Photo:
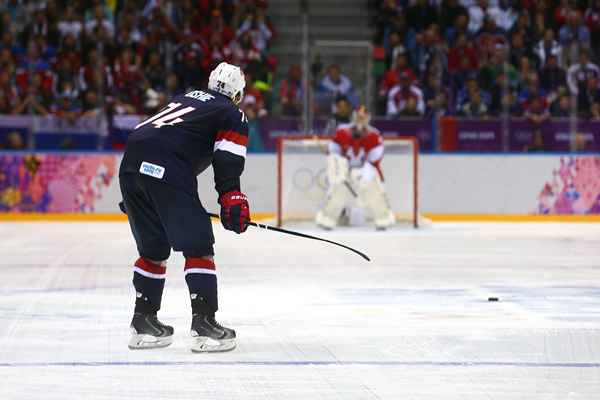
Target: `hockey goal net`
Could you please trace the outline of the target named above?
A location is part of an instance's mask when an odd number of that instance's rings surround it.
[[[316,213],[323,204],[328,188],[326,165],[326,158],[330,139],[319,137],[280,137],[278,144],[278,177],[277,222],[279,226],[292,222],[310,221],[314,220]],[[418,227],[418,141],[414,138],[384,138],[385,151],[381,166],[384,177],[384,183],[389,203],[397,218],[398,223]]]

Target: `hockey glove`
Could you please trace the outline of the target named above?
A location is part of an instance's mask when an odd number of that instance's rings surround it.
[[[221,194],[218,201],[221,206],[221,210],[220,215],[222,224],[225,229],[233,231],[239,234],[246,231],[250,218],[249,205],[246,195],[238,191],[232,191]]]

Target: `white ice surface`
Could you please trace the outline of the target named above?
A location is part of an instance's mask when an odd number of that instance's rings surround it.
[[[177,329],[174,345],[160,350],[130,351],[127,346],[134,294],[130,283],[136,252],[126,223],[0,223],[0,400],[131,399],[437,399],[600,399],[600,224],[437,224],[431,229],[378,232],[362,229],[319,234],[356,246],[374,258],[372,264],[345,250],[316,242],[253,229],[241,237],[215,226],[220,295],[219,321],[238,330],[239,344],[234,352],[218,354],[194,354],[189,351],[188,334],[190,315],[181,255],[175,254],[170,259],[161,319]],[[487,302],[489,296],[499,297],[499,303]]]

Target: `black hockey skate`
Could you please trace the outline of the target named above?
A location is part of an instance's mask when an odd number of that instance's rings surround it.
[[[234,330],[220,325],[215,319],[214,315],[196,314],[192,316],[191,335],[193,338],[193,343],[191,349],[194,352],[221,352],[233,350],[236,346],[236,334]]]
[[[174,330],[171,326],[165,325],[160,322],[155,314],[134,313],[134,314],[130,327],[132,334],[128,347],[131,349],[146,349],[166,347],[172,343]]]

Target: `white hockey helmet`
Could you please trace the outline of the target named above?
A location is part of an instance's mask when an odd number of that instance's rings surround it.
[[[229,97],[235,104],[239,104],[242,99],[244,94],[245,80],[243,73],[239,67],[222,61],[210,74],[208,84],[208,88]]]

